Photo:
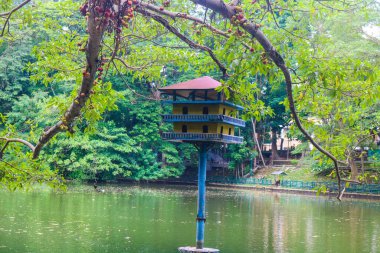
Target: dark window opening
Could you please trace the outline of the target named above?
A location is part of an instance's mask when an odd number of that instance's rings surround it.
[[[208,133],[208,127],[209,126],[205,125],[201,128],[203,128],[203,133]]]
[[[223,109],[223,115],[227,114],[226,113],[226,109],[224,107]]]
[[[230,129],[229,127],[229,135],[231,135],[232,131],[231,127]]]
[[[182,125],[182,131],[183,133],[187,133],[187,125]]]
[[[182,110],[182,114],[188,114],[188,107],[183,107]]]
[[[220,130],[220,134],[223,134],[223,125]]]
[[[208,114],[209,112],[208,107],[203,107],[203,114]]]

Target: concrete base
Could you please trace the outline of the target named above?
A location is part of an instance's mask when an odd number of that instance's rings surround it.
[[[197,249],[196,247],[192,247],[188,246],[186,247],[182,247],[178,248],[178,251],[181,253],[219,253],[220,251],[218,249],[208,248]]]

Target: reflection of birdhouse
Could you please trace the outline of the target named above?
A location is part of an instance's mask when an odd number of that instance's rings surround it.
[[[173,104],[173,113],[168,115],[163,115],[164,121],[173,123],[174,128],[174,132],[168,133],[163,133],[162,138],[175,141],[199,142],[242,143],[243,138],[235,135],[235,127],[245,127],[245,122],[237,118],[238,111],[243,109],[242,107],[234,104],[226,100],[224,94],[214,89],[222,84],[208,76],[203,77],[181,83],[174,84],[166,87],[160,88],[161,93],[171,96],[173,100],[165,101],[167,103]]]

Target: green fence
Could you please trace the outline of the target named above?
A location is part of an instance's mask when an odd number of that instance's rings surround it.
[[[275,182],[271,179],[266,179],[248,178],[235,178],[219,177],[221,178],[215,177],[211,177],[213,178],[208,179],[208,182],[216,183],[233,184],[246,184],[263,185],[267,186],[275,184],[273,183]]]
[[[338,184],[331,182],[309,182],[286,180],[281,180],[279,186],[286,188],[302,189],[311,190],[316,190],[322,187],[326,187],[328,191],[336,192],[338,189]],[[221,178],[216,177],[208,178],[208,182],[212,183],[233,184],[254,185],[271,186],[275,186],[275,181],[271,179],[244,178],[238,178],[240,179],[233,178],[219,177]],[[376,194],[380,194],[380,184],[356,184],[350,183],[348,187],[346,187],[346,192],[367,193]],[[344,185],[342,183],[342,188]]]

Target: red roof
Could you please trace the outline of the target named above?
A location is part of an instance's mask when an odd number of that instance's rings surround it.
[[[204,76],[199,78],[175,84],[160,88],[159,90],[165,90],[163,91],[174,90],[214,90],[216,87],[221,86],[221,83],[208,76]]]

